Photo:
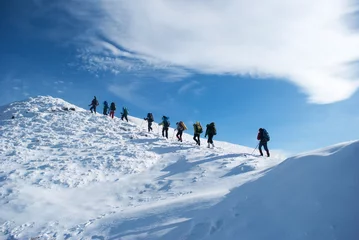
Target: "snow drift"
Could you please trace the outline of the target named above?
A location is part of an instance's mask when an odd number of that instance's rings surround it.
[[[99,114],[95,115],[62,100],[49,97],[37,97],[21,102],[17,102],[0,108],[0,238],[7,239],[136,239],[220,239],[224,240],[235,239],[357,239],[358,209],[356,205],[359,184],[357,156],[359,152],[359,142],[349,142],[287,159],[284,163],[282,157],[273,151],[271,159],[250,154],[254,149],[223,142],[215,142],[217,148],[211,149],[196,146],[191,135],[184,134],[182,143],[161,138],[157,123],[153,125],[155,132],[147,133],[142,119],[130,117],[128,123],[117,118],[112,119]],[[173,136],[173,128],[168,135]]]

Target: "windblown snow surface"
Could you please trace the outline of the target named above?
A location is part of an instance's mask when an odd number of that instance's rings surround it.
[[[283,157],[274,152],[269,159],[250,154],[254,149],[228,143],[215,141],[216,148],[208,149],[203,138],[201,148],[195,145],[191,135],[184,134],[184,142],[180,143],[172,139],[173,132],[171,128],[168,140],[159,136],[158,125],[154,124],[154,133],[146,133],[146,123],[141,119],[130,117],[129,123],[90,112],[59,99],[41,96],[22,102],[16,102],[0,108],[0,239],[115,239],[128,240],[137,239],[226,240],[293,239],[359,240],[359,209],[358,205],[359,185],[359,141],[353,141],[287,159],[283,163]],[[64,111],[63,107],[73,107],[77,111]],[[192,127],[187,131],[192,134]]]

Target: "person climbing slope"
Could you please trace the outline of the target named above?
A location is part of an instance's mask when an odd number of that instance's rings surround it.
[[[178,122],[176,124],[176,128],[177,132],[176,136],[178,140],[178,141],[182,142],[182,135],[184,130],[187,130],[187,128],[183,121]]]
[[[103,111],[103,115],[108,115],[109,107],[109,106],[107,101],[104,101],[103,106],[104,104]]]
[[[96,108],[99,104],[98,99],[97,101],[96,96],[94,96],[94,98],[91,103],[91,104],[88,105],[91,106],[90,110],[92,114],[94,112],[96,115]]]
[[[154,120],[153,114],[152,113],[148,113],[146,118],[143,119],[146,120],[148,123],[148,132],[152,131],[151,130],[153,131],[152,127],[152,123]]]
[[[116,107],[114,102],[111,102],[110,109],[110,117],[113,118],[114,118],[115,110],[116,112]]]
[[[127,117],[129,112],[127,108],[125,107],[123,107],[122,110],[121,116],[121,120],[126,119],[127,123],[128,122],[128,118]]]
[[[197,123],[193,124],[194,130],[194,135],[193,139],[195,140],[196,144],[200,146],[200,135],[203,131],[202,127],[200,123],[201,122],[195,122]]]
[[[169,117],[165,116],[162,117],[162,122],[158,125],[163,125],[162,132],[162,136],[167,138],[168,140],[168,131],[170,124]]]
[[[269,149],[268,148],[267,143],[270,139],[270,137],[266,129],[260,127],[257,136],[257,140],[259,140],[260,141],[258,147],[259,151],[261,156],[263,156],[262,147],[263,145],[265,152],[266,150],[267,156],[268,157],[270,157]]]
[[[207,139],[208,147],[209,149],[211,144],[213,148],[214,147],[213,140],[213,136],[216,135],[216,130],[215,123],[213,122],[211,123],[206,125],[206,131],[205,136],[206,138],[208,134],[208,141]]]

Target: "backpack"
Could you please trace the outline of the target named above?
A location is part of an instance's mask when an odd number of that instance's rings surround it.
[[[170,126],[170,122],[169,119],[168,121],[169,117],[163,116],[162,118],[164,127],[169,127]]]
[[[266,129],[263,128],[263,138],[268,141],[270,141],[270,137],[269,134]]]
[[[195,124],[196,132],[197,133],[201,134],[203,131],[201,124],[199,122]]]
[[[155,121],[154,120],[153,115],[152,113],[148,113],[147,116],[148,120],[151,122]]]
[[[103,105],[104,103],[104,107],[108,108],[108,102],[106,101],[104,101]]]
[[[216,135],[217,134],[215,124],[213,121],[210,125],[211,126],[213,131],[213,135]]]
[[[98,106],[99,104],[97,99],[95,98],[94,98],[91,103],[92,106]]]
[[[110,108],[111,111],[115,111],[116,109],[115,103],[113,102],[112,101]]]
[[[128,115],[128,111],[126,107],[123,107],[123,115]]]
[[[180,121],[179,124],[182,128],[183,130],[187,130],[187,128],[184,122],[182,121]]]

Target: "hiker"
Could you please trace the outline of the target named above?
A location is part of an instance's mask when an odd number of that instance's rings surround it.
[[[267,156],[268,157],[270,157],[270,154],[268,148],[267,143],[270,139],[270,137],[267,131],[263,128],[259,128],[259,131],[257,136],[257,140],[260,140],[258,147],[259,151],[261,156],[263,156],[262,147],[263,145],[265,152],[266,150]]]
[[[114,102],[111,102],[110,107],[110,112],[109,116],[112,118],[114,118],[114,114],[115,114],[116,107]]]
[[[128,109],[125,107],[123,107],[121,115],[121,120],[123,120],[125,118],[128,123],[128,118],[127,117],[128,113]]]
[[[94,98],[91,103],[91,104],[88,105],[91,106],[90,110],[92,114],[94,110],[95,115],[96,113],[96,108],[99,104],[99,103],[96,98],[96,96],[94,96]]]
[[[206,131],[205,136],[206,138],[208,134],[208,141],[207,139],[208,147],[209,149],[211,144],[214,149],[213,138],[213,136],[216,135],[216,130],[215,123],[213,122],[211,123],[206,125]]]
[[[152,123],[154,120],[153,115],[152,113],[148,113],[146,118],[143,119],[146,120],[148,123],[148,132],[152,131],[151,130],[153,131],[152,127]]]
[[[197,123],[193,124],[194,130],[194,135],[193,139],[195,140],[197,146],[198,144],[200,147],[200,135],[203,131],[202,127],[200,123],[201,122],[195,122]]]
[[[168,140],[168,129],[170,125],[169,117],[163,116],[162,118],[162,122],[158,125],[163,125],[162,132],[162,136],[167,138]]]
[[[187,129],[185,125],[182,121],[178,122],[176,124],[177,128],[176,126],[177,133],[176,136],[178,140],[178,141],[182,142],[182,137],[183,131]]]
[[[108,108],[109,110],[108,102],[106,101],[104,101],[103,104],[104,105],[103,110],[103,115],[108,115]]]

